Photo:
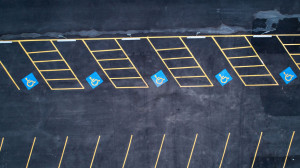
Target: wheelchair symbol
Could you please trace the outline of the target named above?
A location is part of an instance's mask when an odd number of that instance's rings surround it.
[[[27,81],[26,85],[29,87],[33,87],[36,82],[37,81],[28,80],[30,79],[25,78],[26,82]]]
[[[99,84],[100,80],[92,78],[93,77],[89,77],[91,81],[91,83],[93,86],[97,86]]]
[[[163,78],[157,77],[156,75],[154,76],[156,79],[156,83],[160,85],[161,84],[162,84],[165,79]]]
[[[285,76],[285,80],[287,81],[291,81],[293,79],[294,75],[286,74],[284,71],[283,73]]]
[[[225,76],[223,76],[220,74],[219,73],[220,79],[220,81],[223,83],[227,83],[227,82],[229,78]],[[225,82],[224,80],[225,78]]]

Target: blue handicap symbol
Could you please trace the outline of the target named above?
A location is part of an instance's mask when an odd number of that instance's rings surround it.
[[[23,78],[22,81],[28,90],[32,89],[34,87],[39,83],[33,74],[34,73],[30,73],[30,74]]]
[[[86,79],[89,84],[93,89],[100,85],[103,81],[101,77],[99,76],[97,72],[92,73],[90,76],[89,75]]]
[[[223,86],[228,83],[228,82],[232,80],[232,78],[226,69],[223,70],[215,76],[221,85]]]
[[[280,73],[280,75],[286,84],[288,84],[292,81],[297,78],[297,76],[289,66],[288,68],[287,68],[283,71]]]
[[[159,87],[168,81],[167,77],[165,75],[161,69],[160,71],[159,71],[155,74],[151,76],[151,78],[157,87]]]

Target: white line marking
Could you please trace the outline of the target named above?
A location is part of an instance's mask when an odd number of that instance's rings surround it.
[[[57,40],[57,42],[75,42],[77,40],[75,39],[61,39]]]
[[[140,40],[140,38],[123,38],[120,40]]]
[[[272,37],[272,35],[253,35],[253,38],[268,38]]]
[[[0,41],[1,45],[2,44],[12,43],[12,41]]]
[[[188,36],[187,39],[205,39],[207,37],[205,36]]]

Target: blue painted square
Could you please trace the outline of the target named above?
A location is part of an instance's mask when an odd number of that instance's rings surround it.
[[[226,69],[223,70],[218,74],[215,76],[221,85],[223,86],[232,80],[232,78]]]
[[[34,87],[38,84],[39,84],[39,83],[33,74],[34,73],[30,73],[30,74],[23,78],[22,81],[28,90],[32,89]]]
[[[288,68],[287,68],[283,71],[280,73],[280,75],[286,84],[288,84],[292,81],[297,78],[297,76],[289,66]]]
[[[167,77],[165,75],[161,69],[160,71],[159,71],[155,74],[151,76],[151,78],[157,87],[159,87],[168,81]]]
[[[90,76],[89,75],[86,79],[89,84],[93,89],[100,85],[103,81],[101,77],[99,76],[97,72],[92,73]]]

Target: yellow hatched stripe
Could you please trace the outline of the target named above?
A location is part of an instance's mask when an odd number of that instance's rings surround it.
[[[196,68],[200,68],[197,66],[191,66],[187,67],[177,67],[167,68],[170,69],[191,69],[192,67],[192,69]]]
[[[46,51],[42,51],[28,52],[28,54],[44,53],[55,52],[57,52],[57,50],[48,50]]]
[[[177,48],[169,48],[159,49],[155,49],[158,51],[163,51],[172,50],[176,50],[187,49],[184,47],[181,47]]]
[[[163,60],[170,60],[183,59],[192,59],[194,57],[174,57],[172,58],[163,58]]]
[[[244,47],[240,47],[226,48],[222,48],[222,50],[233,50],[240,49],[251,48],[251,46],[242,46]]]
[[[56,79],[45,79],[48,81],[56,81],[69,80],[78,80],[75,78],[58,78]]]
[[[205,77],[207,76],[175,76],[175,78],[200,78]]]
[[[0,148],[0,153],[4,142],[4,138],[3,136],[1,141]]]
[[[115,80],[129,79],[141,79],[141,77],[120,77],[118,78],[109,78]]]
[[[250,67],[248,68],[257,67],[264,67],[264,65],[246,65],[244,66],[232,66],[235,68],[247,68]]]
[[[256,55],[252,56],[244,56],[232,57],[228,57],[228,59],[239,59],[246,58],[259,57]]]
[[[267,76],[272,76],[269,74],[258,74],[256,75],[239,75],[242,77],[254,77]]]
[[[128,60],[128,58],[115,58],[113,59],[97,59],[97,61],[113,61],[124,60]]]
[[[124,67],[120,68],[108,68],[102,69],[106,71],[111,70],[117,70],[130,69],[136,69],[133,67]]]
[[[121,51],[121,49],[109,49],[107,50],[90,50],[93,52],[104,52],[117,51]]]
[[[300,67],[298,63],[297,65],[297,63],[290,52],[288,50],[281,40],[277,34],[276,36],[278,40],[281,44],[287,53],[295,64],[295,66],[296,64],[299,70],[300,70]]]
[[[65,60],[43,60],[41,61],[33,61],[34,63],[38,63],[51,62],[63,62]]]
[[[42,72],[50,72],[55,71],[53,72],[60,71],[70,71],[70,69],[49,69],[47,70],[39,70]]]

